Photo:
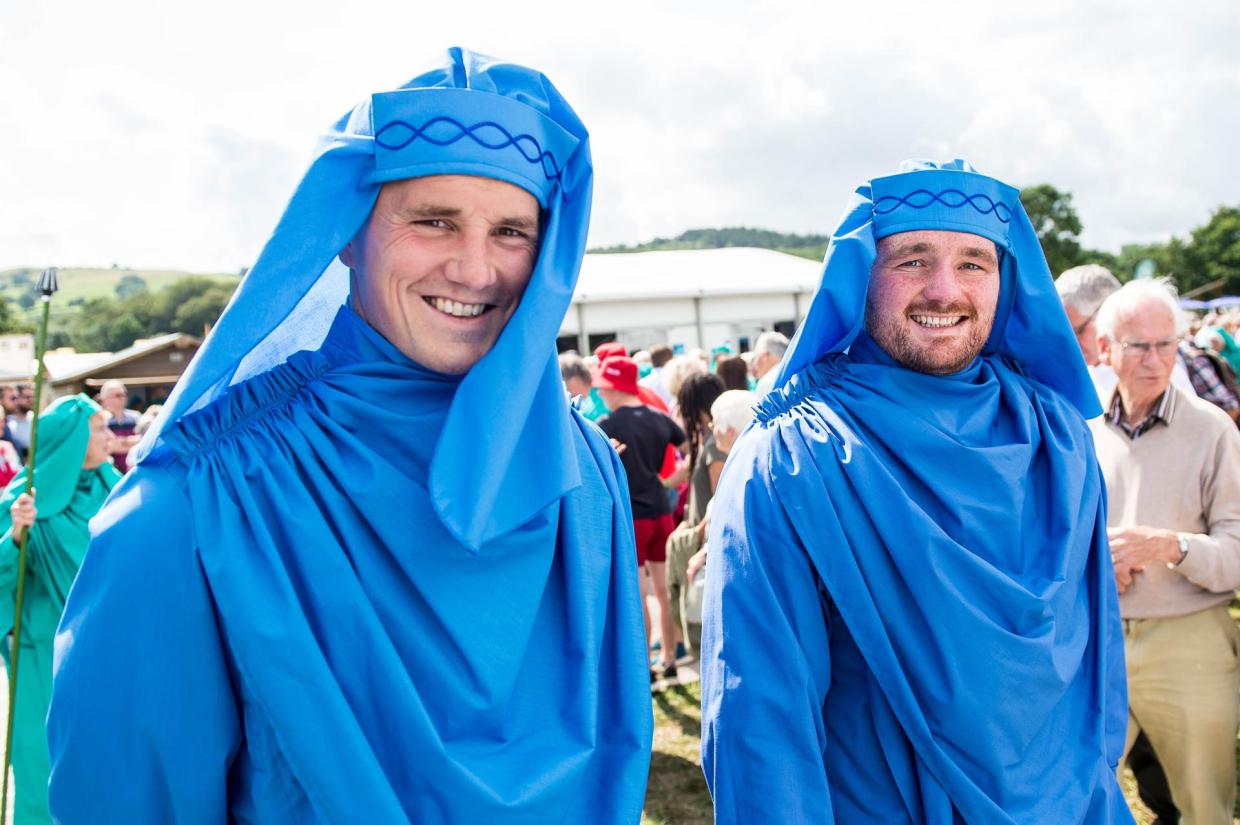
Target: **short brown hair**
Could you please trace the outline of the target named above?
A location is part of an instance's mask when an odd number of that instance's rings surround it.
[[[665,366],[673,357],[673,352],[671,348],[663,343],[650,348],[649,352],[652,366],[658,368]]]

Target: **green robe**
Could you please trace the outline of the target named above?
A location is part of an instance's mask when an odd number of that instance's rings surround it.
[[[15,790],[14,825],[50,823],[47,796],[49,761],[45,727],[52,682],[53,640],[67,596],[89,543],[88,521],[97,513],[120,474],[110,462],[92,470],[82,470],[89,438],[89,419],[101,408],[85,394],[59,399],[40,415],[35,476],[37,518],[27,542],[27,562],[12,756]],[[18,566],[18,548],[12,537],[10,507],[25,488],[27,470],[22,470],[0,494],[0,634],[6,638],[0,652],[9,667]]]
[[[1220,354],[1233,368],[1240,376],[1240,347],[1232,336],[1225,328],[1220,326],[1215,329],[1224,340],[1224,347]]]

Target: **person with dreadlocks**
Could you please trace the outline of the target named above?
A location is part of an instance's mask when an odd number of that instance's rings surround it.
[[[726,459],[726,453],[719,450],[711,430],[711,406],[726,390],[724,381],[718,374],[697,373],[688,377],[680,387],[676,397],[680,417],[687,435],[687,465],[689,469],[689,492],[683,520],[669,538],[667,544],[667,576],[669,604],[675,634],[693,643],[692,635],[684,622],[684,598],[688,591],[686,572],[689,560],[703,545],[706,506],[713,495]]]

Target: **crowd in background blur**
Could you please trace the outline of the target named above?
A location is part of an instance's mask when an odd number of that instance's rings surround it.
[[[700,600],[704,574],[709,504],[732,443],[752,418],[754,404],[774,386],[789,340],[779,332],[763,332],[749,352],[736,353],[726,346],[709,351],[697,347],[678,354],[665,344],[630,353],[621,342],[604,343],[587,356],[570,350],[559,357],[566,390],[583,416],[602,425],[620,451],[632,485],[646,486],[631,502],[635,511],[635,531],[644,547],[639,549],[644,601],[656,606],[661,619],[654,628],[646,611],[653,679],[676,676],[676,664],[694,656],[700,635]],[[1215,405],[1240,424],[1240,344],[1240,310],[1184,315],[1185,323],[1174,342],[1173,386]],[[1121,288],[1118,280],[1102,266],[1088,265],[1067,271],[1055,282],[1105,408],[1119,384],[1115,368],[1100,359],[1096,317],[1104,301]],[[675,429],[657,433],[616,424],[609,400],[625,408],[620,419],[636,418],[628,410],[639,406],[650,412],[642,420],[673,422]],[[601,375],[609,363],[636,378],[635,385],[619,392]],[[657,466],[645,466],[641,453],[657,449]],[[639,440],[648,432],[654,447],[625,444],[625,438]],[[660,495],[661,507],[651,509],[652,493]],[[652,532],[649,519],[658,520],[660,527]],[[1145,741],[1138,741],[1138,762]]]
[[[677,677],[677,666],[694,657],[700,638],[701,596],[707,552],[706,540],[710,504],[731,447],[752,418],[754,404],[772,388],[789,340],[777,331],[760,334],[751,352],[735,353],[725,346],[709,352],[697,348],[677,356],[666,344],[631,353],[619,342],[604,343],[587,356],[571,351],[559,356],[564,387],[583,416],[597,423],[612,438],[626,470],[637,541],[652,682]],[[652,605],[658,614],[657,630],[650,616]]]
[[[94,399],[104,410],[109,430],[113,436],[110,449],[113,463],[123,474],[131,464],[130,454],[161,409],[161,404],[151,404],[141,412],[129,408],[130,397],[124,382],[113,380],[103,383]],[[28,458],[34,399],[33,384],[24,382],[15,384],[0,384],[0,400],[4,413],[4,426],[0,441],[0,487],[7,484],[21,470]]]

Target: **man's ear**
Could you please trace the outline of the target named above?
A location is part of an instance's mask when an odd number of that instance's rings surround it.
[[[357,240],[355,237],[340,251],[338,256],[342,263],[351,270],[355,270],[357,265],[357,255],[356,246]]]
[[[1104,335],[1098,335],[1099,362],[1104,365],[1113,366],[1111,363],[1111,343],[1109,338]]]

